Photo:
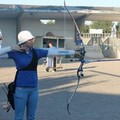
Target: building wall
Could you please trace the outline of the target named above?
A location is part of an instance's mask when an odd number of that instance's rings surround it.
[[[4,38],[2,47],[8,46],[16,44],[16,20],[14,19],[0,19],[0,28],[2,32]]]
[[[27,19],[21,19],[21,27],[20,25],[21,30],[29,30],[36,36],[45,36],[47,32],[51,32],[55,35],[53,36],[61,36],[65,37],[65,49],[72,49],[75,44],[74,41],[74,25],[72,21],[64,21],[64,19],[58,20],[56,20],[56,23],[51,25],[47,25],[41,24],[39,20],[37,19],[29,19],[25,18]],[[3,46],[3,47],[16,44],[16,38],[17,40],[16,35],[17,37],[16,28],[16,19],[0,19],[0,28],[2,31],[4,37]]]
[[[65,43],[65,49],[71,49],[74,44],[74,25],[72,21],[67,21],[65,22],[67,23],[63,23],[66,21],[63,20],[56,20],[56,23],[51,25],[49,25],[41,24],[39,20],[37,19],[22,19],[21,31],[22,30],[29,30],[36,36],[45,36],[47,32],[51,32],[55,35],[53,36],[62,36],[66,38]]]

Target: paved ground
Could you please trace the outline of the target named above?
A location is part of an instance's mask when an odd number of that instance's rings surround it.
[[[60,69],[55,73],[51,72],[47,73],[43,71],[45,67],[43,65],[39,65],[38,67],[38,71],[40,90],[40,97],[37,112],[37,120],[120,120],[120,62],[115,62],[93,63],[85,64],[84,68],[84,72],[85,76],[81,79],[79,88],[78,89],[70,105],[71,116],[69,116],[66,110],[66,106],[67,102],[75,88],[76,83],[77,79],[76,74],[76,70],[78,67],[79,63],[77,62],[70,62],[62,64],[63,68],[64,69]],[[14,65],[11,61],[5,60],[0,60],[0,96],[1,94],[0,101],[0,120],[13,120],[14,111],[10,110],[9,114],[5,112],[2,107],[3,103],[6,101],[6,97],[1,87],[3,83],[12,81],[14,77],[15,69]]]

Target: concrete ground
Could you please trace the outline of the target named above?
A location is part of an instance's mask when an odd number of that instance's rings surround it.
[[[67,112],[66,108],[67,102],[75,88],[77,81],[76,70],[79,66],[79,62],[73,62],[65,61],[67,62],[62,64],[63,69],[58,69],[57,72],[44,72],[45,67],[41,64],[39,64],[38,68],[39,86],[40,92],[39,90],[40,95],[39,100],[37,111],[37,120],[120,120],[120,63],[119,61],[115,62],[107,62],[93,63],[85,64],[84,67],[84,77],[81,79],[79,87],[77,91],[70,104],[70,110],[72,115],[70,116]],[[4,92],[1,86],[5,83],[11,82],[14,79],[15,69],[13,62],[6,60],[0,60],[0,114],[0,120],[13,120],[14,111],[10,109],[10,112],[6,113],[3,109],[2,107],[5,101],[6,101],[6,97]]]

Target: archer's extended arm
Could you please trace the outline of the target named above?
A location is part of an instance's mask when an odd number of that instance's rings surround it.
[[[61,56],[70,55],[74,55],[75,53],[75,51],[73,50],[60,50],[56,48],[49,48],[48,51],[48,56],[52,57],[53,56]]]
[[[4,47],[6,48],[1,48],[0,51],[0,56],[6,54],[8,52],[12,51],[12,48],[10,47]]]
[[[84,59],[85,54],[85,50],[82,48],[83,49],[71,50],[60,50],[56,48],[52,49],[54,48],[49,48],[48,51],[48,57],[59,56],[71,55],[78,56],[78,57],[80,61]]]
[[[8,56],[7,52],[8,52],[12,51],[11,47],[4,47],[6,48],[1,48],[0,51],[0,58],[8,58]]]
[[[21,51],[23,49],[19,46],[17,45],[13,45],[15,46],[5,47],[0,49],[0,58],[7,58],[8,56],[8,54],[7,53],[13,50]]]

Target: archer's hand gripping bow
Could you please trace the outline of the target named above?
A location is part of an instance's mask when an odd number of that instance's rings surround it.
[[[83,42],[81,38],[80,31],[76,22],[74,18],[70,12],[69,11],[66,5],[65,0],[64,1],[64,6],[66,10],[72,19],[74,24],[77,31],[77,37],[76,35],[77,40],[75,40],[76,46],[77,44],[77,49],[74,51],[76,51],[76,55],[80,56],[79,57],[80,63],[80,65],[77,70],[77,78],[78,76],[77,84],[74,91],[71,96],[67,103],[67,110],[70,115],[71,115],[69,108],[70,106],[71,101],[73,97],[77,90],[78,86],[79,86],[80,78],[84,76],[83,71],[83,66],[85,61],[84,58],[86,52],[85,49]]]

